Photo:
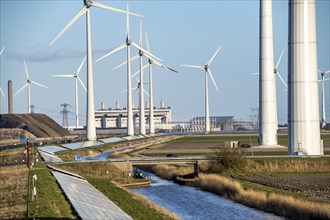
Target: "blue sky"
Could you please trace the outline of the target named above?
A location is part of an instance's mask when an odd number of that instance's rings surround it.
[[[154,102],[157,107],[162,99],[166,106],[171,106],[174,118],[188,118],[204,115],[204,71],[181,67],[180,64],[204,65],[221,44],[222,48],[211,65],[211,69],[220,91],[216,91],[211,82],[209,84],[210,115],[233,115],[237,119],[248,120],[251,113],[250,107],[258,107],[258,77],[251,73],[258,72],[259,12],[259,1],[130,1],[130,10],[144,15],[143,24],[143,33],[148,32],[151,51],[167,65],[179,71],[177,74],[154,67]],[[1,24],[0,47],[7,46],[1,57],[1,72],[0,79],[1,87],[7,95],[7,81],[12,79],[14,93],[24,85],[25,79],[23,59],[26,59],[31,79],[52,88],[49,90],[35,86],[31,87],[31,101],[36,107],[35,111],[47,114],[61,123],[61,104],[65,102],[71,104],[70,110],[74,113],[74,79],[52,78],[51,74],[66,74],[75,72],[84,56],[86,46],[85,39],[85,16],[81,17],[51,48],[47,45],[83,6],[83,0],[51,1],[25,1],[0,0]],[[101,102],[105,102],[107,108],[115,107],[115,102],[119,101],[122,107],[126,107],[126,93],[120,92],[126,88],[126,67],[114,71],[110,70],[125,59],[126,54],[123,50],[93,65],[95,94],[95,108],[99,110]],[[91,16],[93,61],[124,42],[126,15],[95,8],[91,8]],[[285,51],[278,71],[287,79],[288,1],[274,1],[273,6],[274,55],[276,61],[284,47]],[[318,65],[321,70],[330,70],[329,16],[330,6],[329,0],[318,0],[316,3],[317,21]],[[278,78],[277,83],[278,117],[280,122],[285,122],[287,118],[287,94]],[[27,113],[27,91],[24,90],[14,98],[14,111],[18,113]],[[81,125],[85,123],[86,107],[86,93],[79,87],[79,104]],[[137,43],[139,39],[139,19],[131,16],[131,39]],[[126,1],[98,1],[101,3],[122,9],[126,9]],[[1,97],[0,113],[7,112],[7,101]],[[326,102],[327,120],[330,121],[330,103],[328,95]],[[80,75],[86,84],[86,64]],[[330,81],[326,81],[326,95],[330,94]],[[133,92],[134,102],[138,106],[138,93]],[[132,68],[133,73],[138,69],[138,62],[134,62]],[[74,117],[72,113],[69,117],[72,126]],[[136,55],[137,50],[132,50],[131,54]],[[148,73],[144,79],[148,83]],[[132,85],[136,85],[135,78]]]

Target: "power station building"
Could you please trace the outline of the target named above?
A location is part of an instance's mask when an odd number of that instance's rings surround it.
[[[127,108],[120,108],[120,103],[116,101],[116,107],[106,109],[104,101],[101,104],[101,109],[95,111],[95,120],[96,128],[108,129],[111,128],[127,128]],[[169,129],[170,124],[172,115],[171,111],[171,107],[165,107],[164,101],[161,101],[160,108],[154,107],[154,115],[155,129]],[[139,108],[135,108],[133,102],[133,119],[135,128],[139,126]],[[145,120],[147,129],[149,129],[149,102],[146,102],[145,115]]]

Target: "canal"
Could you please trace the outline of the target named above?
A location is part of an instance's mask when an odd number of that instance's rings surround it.
[[[148,173],[148,176],[151,177],[151,187],[137,188],[131,190],[143,196],[152,202],[166,209],[174,214],[181,219],[185,220],[198,219],[206,219],[210,220],[215,219],[239,219],[252,220],[264,219],[271,220],[284,219],[269,213],[262,212],[231,201],[223,198],[212,193],[207,192],[191,187],[178,185],[170,181],[164,180],[152,174]]]

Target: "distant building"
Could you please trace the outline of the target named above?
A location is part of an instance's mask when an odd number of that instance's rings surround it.
[[[109,128],[127,128],[127,108],[120,108],[120,103],[116,102],[116,108],[110,108],[106,109],[104,104],[102,101],[101,105],[101,109],[95,111],[95,116],[96,128],[108,129]],[[162,130],[170,129],[169,125],[171,121],[171,107],[165,107],[164,101],[161,101],[160,108],[154,107],[154,115],[155,129]],[[134,107],[134,102],[133,105],[133,119],[135,127],[139,127],[139,109]],[[146,128],[149,129],[149,102],[146,102],[145,113]]]

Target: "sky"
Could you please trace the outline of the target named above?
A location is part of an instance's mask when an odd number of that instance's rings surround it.
[[[258,108],[258,76],[251,74],[259,71],[259,1],[213,0],[215,1],[129,1],[130,10],[143,15],[143,34],[148,33],[151,52],[163,60],[164,64],[180,72],[175,73],[153,66],[154,104],[158,108],[162,99],[166,105],[172,107],[172,119],[187,119],[205,114],[205,100],[204,71],[179,66],[182,64],[205,65],[221,44],[222,48],[210,66],[215,80],[219,88],[219,93],[209,80],[209,107],[211,116],[233,116],[237,119],[249,120],[252,113],[251,109]],[[1,23],[0,48],[6,47],[1,57],[0,85],[7,97],[7,80],[13,80],[13,93],[17,92],[26,82],[24,70],[23,59],[26,59],[30,79],[48,86],[52,89],[47,89],[31,85],[31,101],[37,113],[45,113],[61,124],[62,123],[61,104],[70,103],[69,125],[74,125],[74,80],[70,79],[50,77],[55,74],[74,74],[85,55],[86,47],[85,16],[80,17],[50,48],[49,44],[62,29],[83,6],[83,0],[55,0],[39,1],[0,0]],[[126,60],[126,51],[124,50],[93,64],[95,109],[100,109],[101,102],[105,102],[106,108],[114,108],[117,100],[122,107],[126,107],[126,93],[121,91],[126,89],[126,67],[112,71],[113,67]],[[124,43],[126,18],[124,14],[91,7],[92,44],[94,61],[116,47]],[[285,49],[279,69],[283,78],[287,79],[288,1],[273,0],[274,57],[276,62],[282,50]],[[316,0],[317,26],[317,58],[319,70],[330,70],[330,0]],[[277,106],[279,123],[287,122],[287,93],[282,83],[277,78]],[[14,96],[14,113],[27,113],[27,89]],[[80,124],[86,124],[86,92],[79,86],[79,100]],[[139,18],[130,16],[131,40],[139,43]],[[327,121],[330,122],[330,80],[325,83]],[[126,1],[98,1],[103,4],[122,9],[126,8]],[[0,97],[0,113],[7,113],[7,99]],[[86,63],[79,74],[86,85]],[[138,70],[138,61],[132,62],[132,74]],[[138,92],[133,92],[134,104],[138,107]],[[145,72],[144,81],[148,83],[148,72]],[[135,55],[138,51],[132,49],[130,54]],[[133,87],[137,85],[136,80],[132,79]],[[145,45],[145,36],[142,43]]]

